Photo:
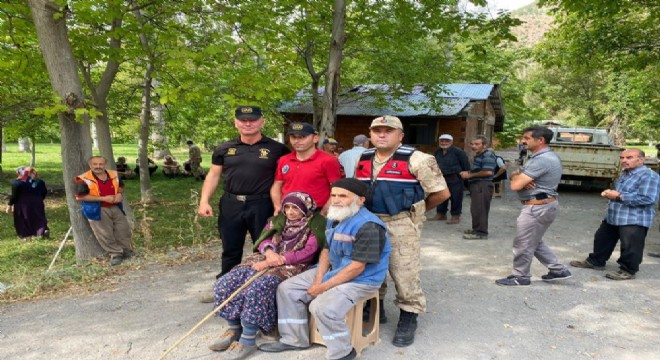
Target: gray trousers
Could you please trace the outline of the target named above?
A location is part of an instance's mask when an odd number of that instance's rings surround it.
[[[281,336],[280,342],[299,347],[310,347],[307,307],[309,303],[309,311],[316,318],[319,331],[327,347],[326,359],[339,359],[349,354],[352,349],[350,330],[345,321],[345,317],[348,312],[356,303],[377,291],[380,286],[371,286],[349,282],[334,287],[315,298],[311,297],[307,292],[316,277],[316,267],[289,279],[280,284],[277,289],[278,329]]]
[[[469,184],[471,203],[472,228],[476,234],[484,236],[488,235],[488,220],[490,207],[495,185],[490,181],[477,181]]]
[[[101,221],[89,220],[90,226],[101,247],[111,256],[115,256],[122,255],[124,249],[132,249],[131,240],[132,235],[130,226],[124,213],[120,210],[118,206],[101,207]]]
[[[524,205],[517,220],[517,233],[513,243],[513,253],[514,255],[512,276],[530,278],[531,274],[530,269],[532,261],[535,256],[545,267],[554,272],[561,272],[566,268],[543,241],[543,235],[555,219],[559,211],[559,204],[557,200],[550,203],[541,205]]]

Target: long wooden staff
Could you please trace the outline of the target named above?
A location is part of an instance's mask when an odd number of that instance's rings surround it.
[[[182,337],[165,352],[159,359],[159,360],[163,359],[198,328],[211,317],[225,306],[239,293],[248,286],[254,281],[265,273],[269,269],[267,268],[257,273],[247,280],[244,284],[228,297],[225,301],[215,308],[200,321],[187,333]]]

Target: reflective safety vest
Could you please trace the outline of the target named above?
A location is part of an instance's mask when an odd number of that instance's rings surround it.
[[[101,220],[101,202],[97,201],[81,201],[82,212],[85,217],[90,220]],[[80,181],[85,183],[89,189],[89,195],[94,196],[101,196],[97,178],[96,178],[91,170],[90,170],[85,173],[76,177],[75,181]],[[109,177],[115,190],[116,195],[119,191],[119,184],[117,172],[112,170],[106,170]],[[123,211],[123,207],[121,203],[116,205]],[[80,198],[77,194],[75,199],[80,200]]]
[[[409,170],[409,163],[410,157],[416,149],[410,146],[403,145],[398,148],[390,159],[382,168],[373,182],[373,162],[375,155],[375,149],[369,149],[363,153],[357,165],[355,177],[370,186],[370,193],[365,204],[366,208],[376,214],[382,214],[395,215],[403,211],[410,211],[414,204],[424,199],[424,191],[419,182]]]
[[[323,277],[323,281],[327,281],[352,262],[353,249],[353,245],[359,230],[368,222],[372,222],[386,230],[386,225],[377,217],[363,207],[356,214],[351,217],[340,222],[336,227],[332,227],[333,221],[328,219],[326,234],[326,239],[328,244],[331,269]],[[376,286],[380,286],[384,281],[388,271],[389,257],[391,250],[391,244],[386,231],[385,233],[385,244],[381,253],[378,263],[367,263],[363,271],[350,281],[355,283]]]

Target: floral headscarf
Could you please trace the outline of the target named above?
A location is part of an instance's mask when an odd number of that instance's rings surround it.
[[[312,217],[316,208],[316,204],[309,194],[302,192],[292,192],[283,197],[282,204],[282,212],[284,212],[285,205],[292,205],[299,209],[303,214],[303,218],[296,220],[292,220],[286,219],[285,225],[283,230],[281,236],[273,236],[272,241],[276,244],[281,242],[280,246],[284,252],[298,249],[304,247],[306,241],[310,230],[308,226],[309,221]]]
[[[20,181],[24,181],[24,182],[30,179],[31,168],[27,166],[21,166],[16,169],[17,177]]]

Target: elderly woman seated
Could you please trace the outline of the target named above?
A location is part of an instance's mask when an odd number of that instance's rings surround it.
[[[227,320],[229,327],[215,344],[211,344],[210,349],[216,351],[228,350],[223,354],[222,359],[244,359],[257,350],[255,341],[257,330],[261,329],[262,333],[269,333],[277,328],[276,289],[281,282],[304,271],[311,265],[318,261],[318,254],[325,244],[325,218],[315,213],[316,206],[309,193],[293,192],[285,196],[282,201],[282,212],[269,220],[259,239],[255,243],[254,249],[258,251],[250,255],[240,264],[218,279],[214,287],[216,308],[240,287],[261,270],[267,269],[266,273],[259,277],[220,310],[217,315]]]

